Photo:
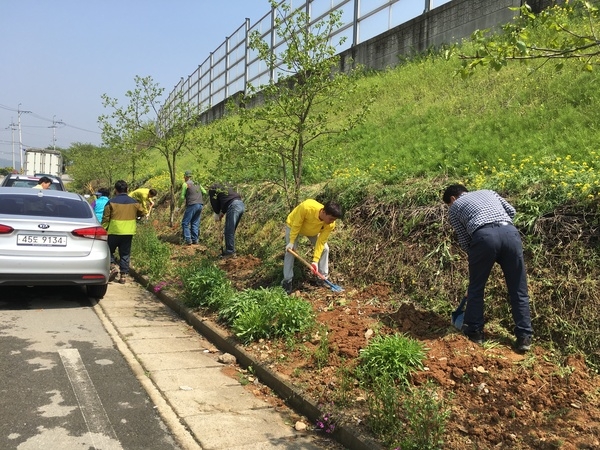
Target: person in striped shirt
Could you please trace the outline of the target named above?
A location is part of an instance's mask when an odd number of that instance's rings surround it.
[[[503,271],[509,295],[516,339],[515,349],[522,353],[530,350],[533,333],[531,321],[526,271],[521,238],[519,232],[513,224],[513,219],[516,213],[515,208],[497,193],[491,190],[481,190],[470,192],[462,184],[454,184],[447,187],[443,194],[443,201],[449,206],[448,213],[450,223],[456,233],[460,247],[468,253],[469,283],[467,294],[467,300],[462,331],[472,341],[482,345],[484,338],[484,290],[494,264],[498,263]]]

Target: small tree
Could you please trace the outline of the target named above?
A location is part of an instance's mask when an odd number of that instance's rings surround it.
[[[600,26],[599,1],[576,0],[542,10],[539,14],[535,14],[527,3],[519,8],[520,16],[513,22],[504,26],[504,33],[496,36],[489,36],[489,30],[477,30],[471,37],[474,47],[473,54],[459,54],[463,62],[460,74],[464,77],[469,77],[478,66],[500,70],[511,61],[531,62],[536,60],[541,65],[551,62],[556,63],[556,69],[560,70],[566,60],[576,60],[581,64],[583,70],[590,71],[600,63],[600,40],[596,32]]]
[[[91,144],[73,143],[71,147],[63,152],[63,156],[68,167],[68,173],[73,179],[73,185],[80,189],[84,189],[89,183],[93,184],[95,189],[101,187],[105,187],[111,189],[118,178],[124,176],[125,157],[117,150],[109,148],[95,146]]]
[[[150,76],[144,77],[135,76],[136,88],[132,91],[127,91],[126,96],[129,100],[129,104],[125,107],[119,106],[118,100],[102,94],[103,106],[113,110],[110,115],[103,115],[99,117],[103,130],[103,140],[108,144],[114,145],[128,155],[134,174],[136,162],[147,155],[147,149],[156,149],[166,160],[170,178],[170,225],[174,223],[175,193],[177,185],[176,174],[176,165],[179,154],[187,148],[189,133],[196,125],[196,116],[194,108],[187,102],[183,100],[181,91],[168,103],[163,105],[162,96],[164,89],[159,87]]]
[[[221,167],[228,167],[231,173],[249,173],[249,168],[254,168],[253,178],[273,183],[283,188],[290,210],[298,203],[305,159],[315,148],[314,141],[324,135],[340,133],[352,128],[361,121],[368,110],[369,102],[363,103],[354,114],[341,115],[338,106],[354,92],[355,82],[353,77],[338,72],[339,60],[334,46],[330,42],[332,33],[341,26],[341,11],[335,11],[311,26],[309,17],[303,10],[292,10],[290,6],[284,3],[278,6],[276,0],[270,0],[275,15],[274,28],[281,44],[274,49],[256,32],[251,35],[249,46],[276,76],[276,80],[272,80],[265,86],[248,86],[248,93],[239,104],[232,106],[239,120],[232,120],[225,130],[225,143],[221,143]]]

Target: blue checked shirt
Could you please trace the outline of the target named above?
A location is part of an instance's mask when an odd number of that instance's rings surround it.
[[[493,190],[480,190],[478,191],[468,192],[460,195],[449,208],[449,220],[457,235],[458,243],[463,250],[467,251],[471,241],[472,234],[479,228],[484,225],[497,222],[512,222],[516,212],[515,208]]]

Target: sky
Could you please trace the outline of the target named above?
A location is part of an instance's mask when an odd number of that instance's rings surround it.
[[[168,94],[182,77],[186,78],[248,18],[253,25],[271,9],[267,0],[0,0],[0,167],[12,166],[12,158],[19,167],[19,115],[23,148],[67,147],[76,142],[101,145],[101,131],[98,124],[98,116],[112,112],[102,106],[102,94],[118,99],[121,105],[127,104],[126,92],[135,88],[134,76],[150,77]]]

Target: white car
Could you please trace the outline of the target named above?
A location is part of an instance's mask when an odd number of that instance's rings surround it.
[[[106,294],[109,276],[110,258],[106,230],[99,224],[91,207],[84,197],[78,194],[62,191],[25,188],[0,187],[0,285],[38,286],[43,285],[85,285],[90,297],[101,298]]]

